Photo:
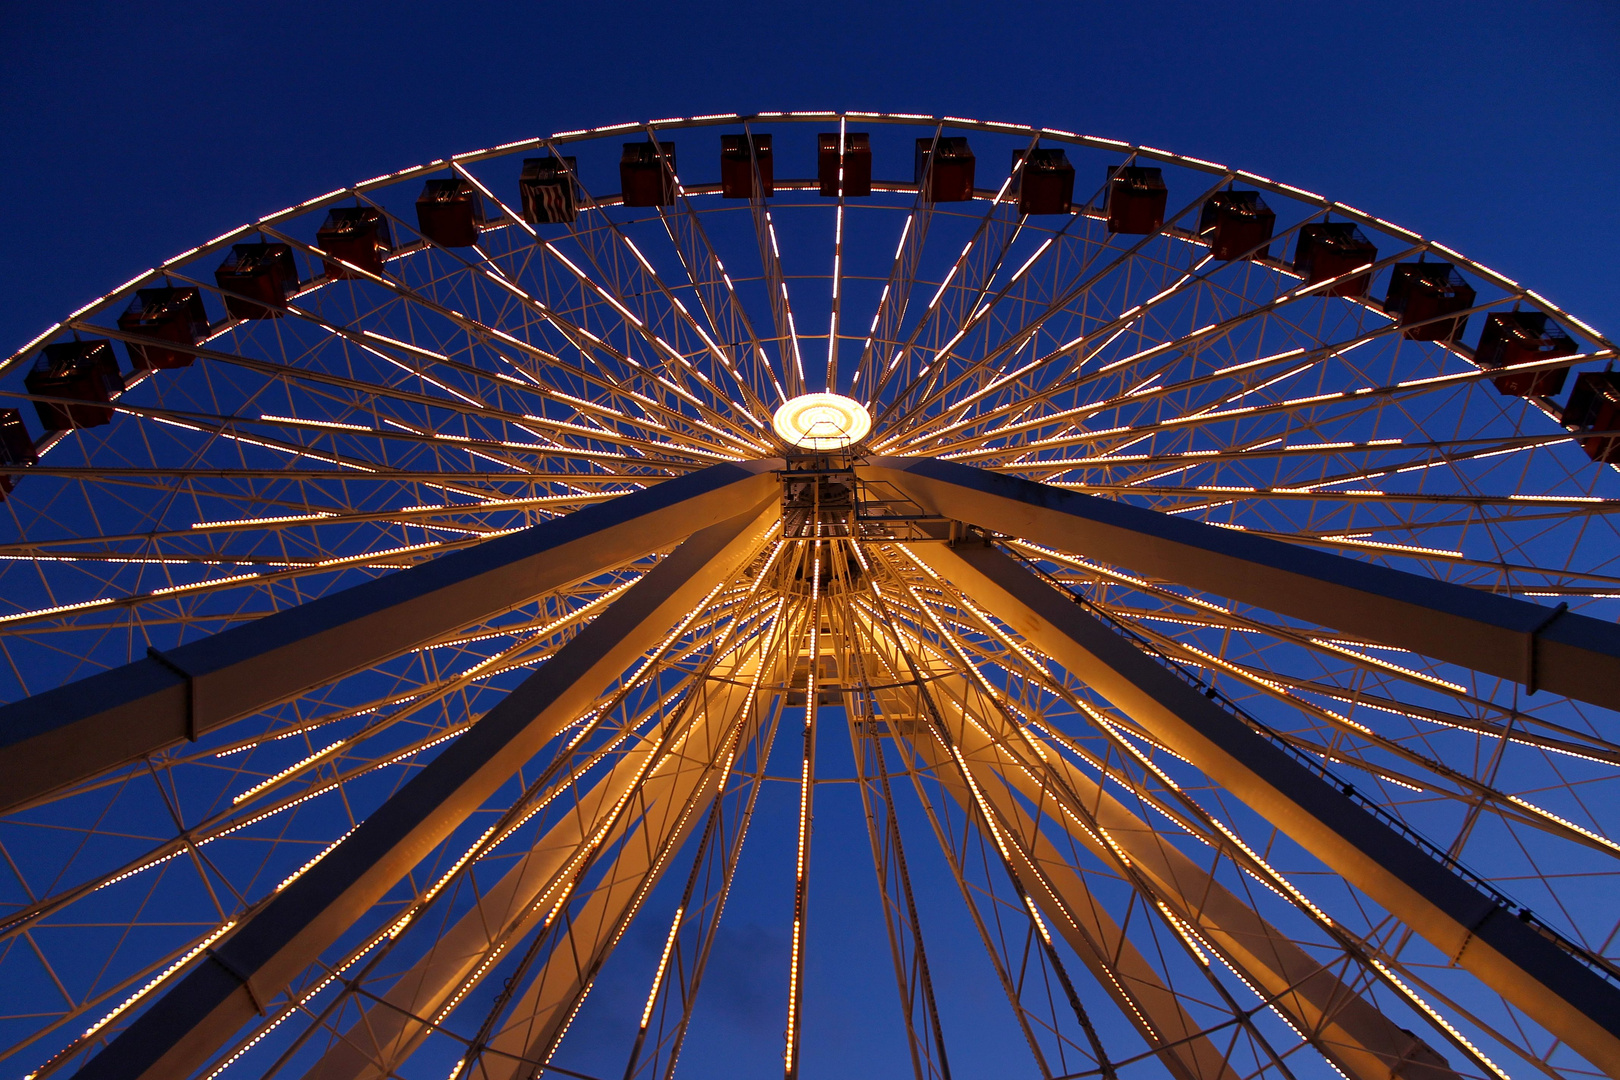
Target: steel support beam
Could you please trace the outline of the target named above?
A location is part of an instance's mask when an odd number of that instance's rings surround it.
[[[704,697],[700,715],[669,751],[658,755],[656,731],[621,756],[613,768],[574,803],[517,864],[492,885],[377,1002],[367,1005],[339,1040],[304,1075],[305,1080],[379,1080],[394,1073],[432,1030],[430,1024],[452,1003],[453,995],[466,996],[496,965],[485,961],[496,951],[518,941],[547,915],[566,882],[559,878],[590,837],[599,849],[611,850],[638,821],[645,836],[646,818],[637,816],[651,806],[687,805],[700,790],[704,805],[719,786],[709,782],[715,752],[736,719],[741,693],[732,679],[747,679],[749,672],[733,661],[716,665],[715,682],[694,692]]]
[[[986,789],[981,783],[978,789],[994,812],[1010,861],[1024,887],[1055,929],[1143,1035],[1169,1072],[1181,1080],[1237,1080],[1239,1074],[1187,1010],[1055,845],[1039,829],[1036,820],[997,783]],[[977,808],[966,779],[979,780],[970,766],[968,776],[961,775],[958,764],[939,742],[921,733],[909,739],[920,762],[926,765],[967,815],[974,816]]]
[[[1457,1075],[1428,1044],[1399,1026],[1230,890],[1054,748],[1026,729],[992,732],[966,722],[951,680],[938,684],[942,705],[960,749],[981,790],[1004,814],[1016,807],[1003,785],[1017,792],[1035,807],[1062,806],[1068,793],[1056,792],[996,744],[999,736],[1011,741],[1028,740],[1043,758],[1043,764],[1077,800],[1176,916],[1196,929],[1256,990],[1270,998],[1299,1031],[1306,1033],[1354,1080],[1457,1080]],[[1070,812],[1050,813],[1049,819],[1107,863],[1119,858]],[[995,716],[985,716],[980,723],[994,724]]]
[[[965,678],[935,679],[935,700],[979,788],[1002,813],[1015,814],[1019,804],[1006,798],[1005,786],[1021,794],[1031,806],[1060,808],[1048,818],[1107,863],[1116,861],[1121,850],[1158,899],[1211,942],[1248,983],[1269,997],[1300,1031],[1308,1034],[1352,1080],[1456,1080],[1456,1075],[1427,1043],[1400,1027],[1195,862],[1038,735],[994,711],[968,722]],[[1021,762],[1006,748],[1024,743],[1035,753]],[[949,551],[921,550],[917,556],[948,562]],[[1117,850],[1108,850],[1090,826],[1103,830]]]
[[[0,813],[134,759],[155,753],[523,604],[536,597],[640,557],[759,504],[776,490],[775,459],[714,466],[306,603],[145,659],[0,707]]]
[[[1609,1074],[1620,1075],[1620,987],[1602,977],[1329,784],[1274,743],[1207,698],[1076,603],[1001,552],[980,544],[956,546],[915,545],[916,554],[1002,621],[1099,692],[1154,735],[1268,820],[1284,823],[1291,838],[1537,1022]]]
[[[967,522],[993,532],[1015,536],[1350,633],[1502,678],[1614,709],[1620,709],[1620,626],[1607,622],[1378,565],[949,462],[916,458],[873,458],[856,472],[865,481],[889,483],[928,512]]]
[[[600,691],[663,638],[752,556],[779,515],[779,494],[775,491],[745,514],[706,528],[690,537],[382,805],[319,862],[247,921],[78,1073],[86,1080],[159,1080],[188,1075],[338,938],[524,764],[595,700]],[[652,536],[668,538],[676,527],[653,513],[639,523]],[[683,511],[676,506],[669,515],[678,521]]]
[[[1159,1053],[1160,1059],[1176,1080],[1235,1080],[1237,1074],[1145,957],[1029,815],[998,783],[993,791],[982,789],[998,819],[992,824],[1003,832],[997,843],[1028,892],[1126,1018]],[[968,781],[944,740],[957,741],[965,722],[958,704],[947,694],[935,692],[949,677],[922,658],[932,689],[919,686],[912,692],[891,687],[873,691],[883,718],[934,712],[946,729],[936,735],[924,729],[906,738],[918,761],[924,763],[971,820],[978,812]],[[881,650],[895,678],[907,670],[899,643],[876,622],[865,618],[867,638]]]
[[[634,798],[640,816],[639,827],[630,833],[592,892],[570,914],[565,932],[527,984],[502,1024],[490,1035],[487,1051],[466,1074],[484,1080],[515,1080],[538,1071],[522,1062],[548,1062],[599,971],[671,860],[724,788],[731,748],[752,738],[758,729],[741,712],[750,703],[756,716],[763,710],[746,680],[711,685],[705,705],[706,721],[677,752],[678,768],[670,770],[662,785],[642,785]]]

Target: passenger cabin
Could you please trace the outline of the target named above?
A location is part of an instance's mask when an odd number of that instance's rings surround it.
[[[283,243],[260,242],[234,245],[231,253],[214,274],[229,316],[236,319],[259,319],[280,317],[287,306],[287,294],[298,286],[297,270],[289,246]]]
[[[520,180],[520,192],[523,217],[531,224],[561,224],[574,222],[578,218],[579,191],[575,178],[577,174],[577,157],[549,157],[524,160]]]
[[[842,194],[846,197],[865,197],[871,194],[872,162],[869,132],[845,132],[843,136],[842,179]],[[821,197],[835,197],[840,194],[839,185],[840,156],[839,151],[839,132],[818,133],[818,178]]]
[[[424,238],[441,247],[471,247],[479,240],[479,227],[484,220],[481,199],[471,183],[463,177],[429,179],[415,203],[419,230]]]
[[[15,408],[2,408],[0,412],[0,465],[20,469],[34,464],[38,457],[19,410]],[[14,488],[14,476],[10,473],[0,472],[0,501]]]
[[[1580,373],[1562,415],[1562,424],[1579,435],[1584,432],[1614,432],[1620,428],[1620,373],[1607,371]],[[1594,461],[1610,463],[1620,462],[1620,434],[1579,438],[1580,445]]]
[[[1167,191],[1160,168],[1137,166],[1109,166],[1105,197],[1105,210],[1108,231],[1117,234],[1147,235],[1162,229],[1167,200]]]
[[[1475,361],[1483,368],[1492,369],[1571,355],[1578,351],[1575,342],[1544,313],[1535,311],[1505,311],[1488,313],[1475,354]],[[1511,372],[1496,376],[1493,381],[1499,392],[1505,395],[1526,397],[1554,395],[1562,391],[1568,372],[1567,366],[1535,370]]]
[[[768,134],[756,134],[750,137],[743,135],[721,135],[721,197],[729,199],[751,199],[754,195],[754,177],[757,164],[761,198],[774,195],[774,173],[772,151],[772,137]]]
[[[1226,190],[1213,194],[1202,206],[1199,223],[1199,233],[1210,243],[1213,257],[1219,261],[1269,257],[1269,243],[1275,224],[1275,215],[1257,191]]]
[[[1062,148],[1037,148],[1029,152],[1027,159],[1023,150],[1013,150],[1011,168],[1017,170],[1021,159],[1024,164],[1016,182],[1016,196],[1020,215],[1041,214],[1066,214],[1071,213],[1075,180],[1075,171]]]
[[[937,139],[920,137],[916,141],[914,167],[914,181],[920,185],[926,184],[923,197],[930,202],[954,202],[972,200],[974,189],[975,158],[965,137],[941,137]]]
[[[619,167],[623,205],[630,207],[649,207],[673,205],[675,187],[673,178],[676,170],[676,148],[673,142],[652,143],[648,142],[624,144]]]
[[[108,339],[47,344],[24,381],[29,394],[83,403],[36,401],[35,405],[42,424],[48,432],[104,425],[110,422],[113,410],[107,403],[124,388],[115,355]]]
[[[195,356],[186,347],[196,345],[207,333],[207,314],[199,291],[195,286],[141,288],[118,320],[119,330],[153,340],[162,344],[126,343],[132,366],[136,369],[169,369],[190,366]]]
[[[1293,265],[1295,271],[1304,276],[1307,286],[1346,274],[1356,268],[1377,261],[1377,249],[1353,222],[1315,222],[1300,226]],[[1335,283],[1325,293],[1336,296],[1359,297],[1366,295],[1372,276],[1369,271]]]
[[[385,260],[392,249],[389,227],[380,210],[369,206],[334,207],[317,233],[315,245],[332,257],[324,261],[326,275],[333,280],[360,277],[337,259],[374,274],[382,275]]]
[[[1462,335],[1467,318],[1446,319],[1441,316],[1473,307],[1476,292],[1455,270],[1452,264],[1443,262],[1418,262],[1395,264],[1384,305],[1386,312],[1397,316],[1406,337],[1413,340],[1453,340]]]

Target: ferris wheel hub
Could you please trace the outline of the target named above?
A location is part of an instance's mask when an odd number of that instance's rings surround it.
[[[865,407],[851,398],[831,393],[811,393],[794,397],[778,408],[773,417],[773,427],[777,434],[791,445],[814,451],[834,450],[850,446],[864,438],[871,428],[871,418]]]

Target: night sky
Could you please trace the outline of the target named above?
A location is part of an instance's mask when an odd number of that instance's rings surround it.
[[[1620,229],[1620,6],[1610,3],[1478,3],[972,4],[549,4],[0,4],[0,141],[6,152],[0,219],[0,339],[9,351],[67,312],[159,261],[242,222],[341,185],[435,157],[554,131],[663,116],[798,109],[906,111],[1021,122],[1134,141],[1227,163],[1328,195],[1434,238],[1529,285],[1612,336],[1620,325],[1620,275],[1611,251]]]
[[[1342,201],[1431,237],[1531,287],[1611,337],[1620,333],[1620,272],[1611,251],[1620,232],[1620,3],[1369,3],[784,5],[335,3],[105,5],[0,1],[0,145],[5,149],[0,210],[0,357],[86,302],[162,260],[245,221],[348,183],[449,154],[552,132],[648,118],[762,110],[845,109],[923,113],[1020,122],[1137,142],[1244,168]],[[776,969],[756,988],[744,968],[716,978],[720,1025],[756,1035],[757,1060],[710,1058],[691,1072],[771,1073],[781,1026]],[[825,942],[813,979],[886,948],[880,922],[854,918]],[[781,799],[761,813],[757,870],[783,878],[791,858],[792,807]],[[764,903],[740,908],[732,942],[741,955],[779,952],[783,930]],[[820,996],[808,1019],[841,1027],[857,1045],[879,1021]],[[865,882],[829,885],[817,897],[825,926],[867,899]],[[862,839],[864,826],[853,798],[826,803],[819,826]],[[989,987],[946,1019],[965,1026],[1000,999]],[[964,935],[971,932],[941,899],[924,899],[925,915]],[[999,1031],[965,1073],[991,1076]],[[658,928],[625,941],[637,955],[659,948]],[[940,978],[974,961],[944,956]],[[875,170],[910,177],[910,160]]]

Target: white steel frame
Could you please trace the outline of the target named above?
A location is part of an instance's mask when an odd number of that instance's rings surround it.
[[[1539,310],[1577,339],[1578,353],[1519,364],[1522,373],[1612,363],[1616,345],[1545,298],[1432,240],[1324,197],[1219,164],[1091,136],[953,117],[804,112],[669,119],[560,133],[432,162],[325,194],[195,247],[71,314],[0,364],[0,400],[32,409],[21,372],[43,344],[81,336],[138,344],[114,319],[136,288],[195,284],[217,312],[214,260],[254,237],[286,244],[303,270],[280,319],[215,319],[187,368],[126,375],[109,426],[45,435],[2,507],[0,636],[15,700],[0,708],[0,849],[12,878],[0,896],[0,976],[25,996],[0,1005],[0,1060],[40,1077],[399,1076],[455,1046],[453,1077],[579,1075],[569,1035],[632,924],[656,923],[663,950],[643,989],[624,1077],[672,1077],[687,1038],[756,803],[784,780],[797,812],[781,1069],[794,1080],[815,1042],[806,959],[835,927],[812,904],[816,804],[838,783],[857,784],[913,1074],[943,1080],[974,1033],[955,1029],[915,878],[924,839],[935,839],[1037,1076],[1294,1077],[1309,1059],[1355,1078],[1620,1074],[1620,924],[1602,901],[1617,876],[1620,478],[1582,453],[1551,398],[1499,395],[1467,340],[1415,341],[1375,297],[1396,262],[1450,261],[1479,292],[1469,311]],[[968,133],[980,157],[973,199],[936,205],[912,179],[874,179],[870,202],[790,174],[816,131],[870,130],[880,178],[911,142]],[[769,418],[786,397],[825,388],[866,403],[875,429],[854,455],[807,456],[777,442]],[[1220,264],[1195,225],[1205,198],[1234,184],[1264,192],[1279,214],[1269,247]],[[1105,231],[1100,163],[1157,163],[1173,175],[1163,228],[1143,237]],[[418,234],[404,201],[424,177],[465,178],[485,204],[478,245],[447,249]],[[1379,247],[1369,266],[1309,287],[1283,257],[1300,226],[1326,217],[1359,225]],[[1075,214],[1022,217],[1000,155],[1042,145],[1077,156]],[[528,223],[498,177],[523,157],[577,155],[577,221]],[[715,130],[775,134],[775,195],[725,204],[710,176]],[[347,203],[379,208],[395,236],[381,273],[334,260],[311,241],[321,213]],[[670,206],[632,209],[606,190],[620,141],[678,143]],[[827,723],[846,726],[856,775],[827,773]],[[111,930],[124,942],[97,955],[66,935]],[[1375,282],[1369,295],[1331,295],[1357,273]]]

